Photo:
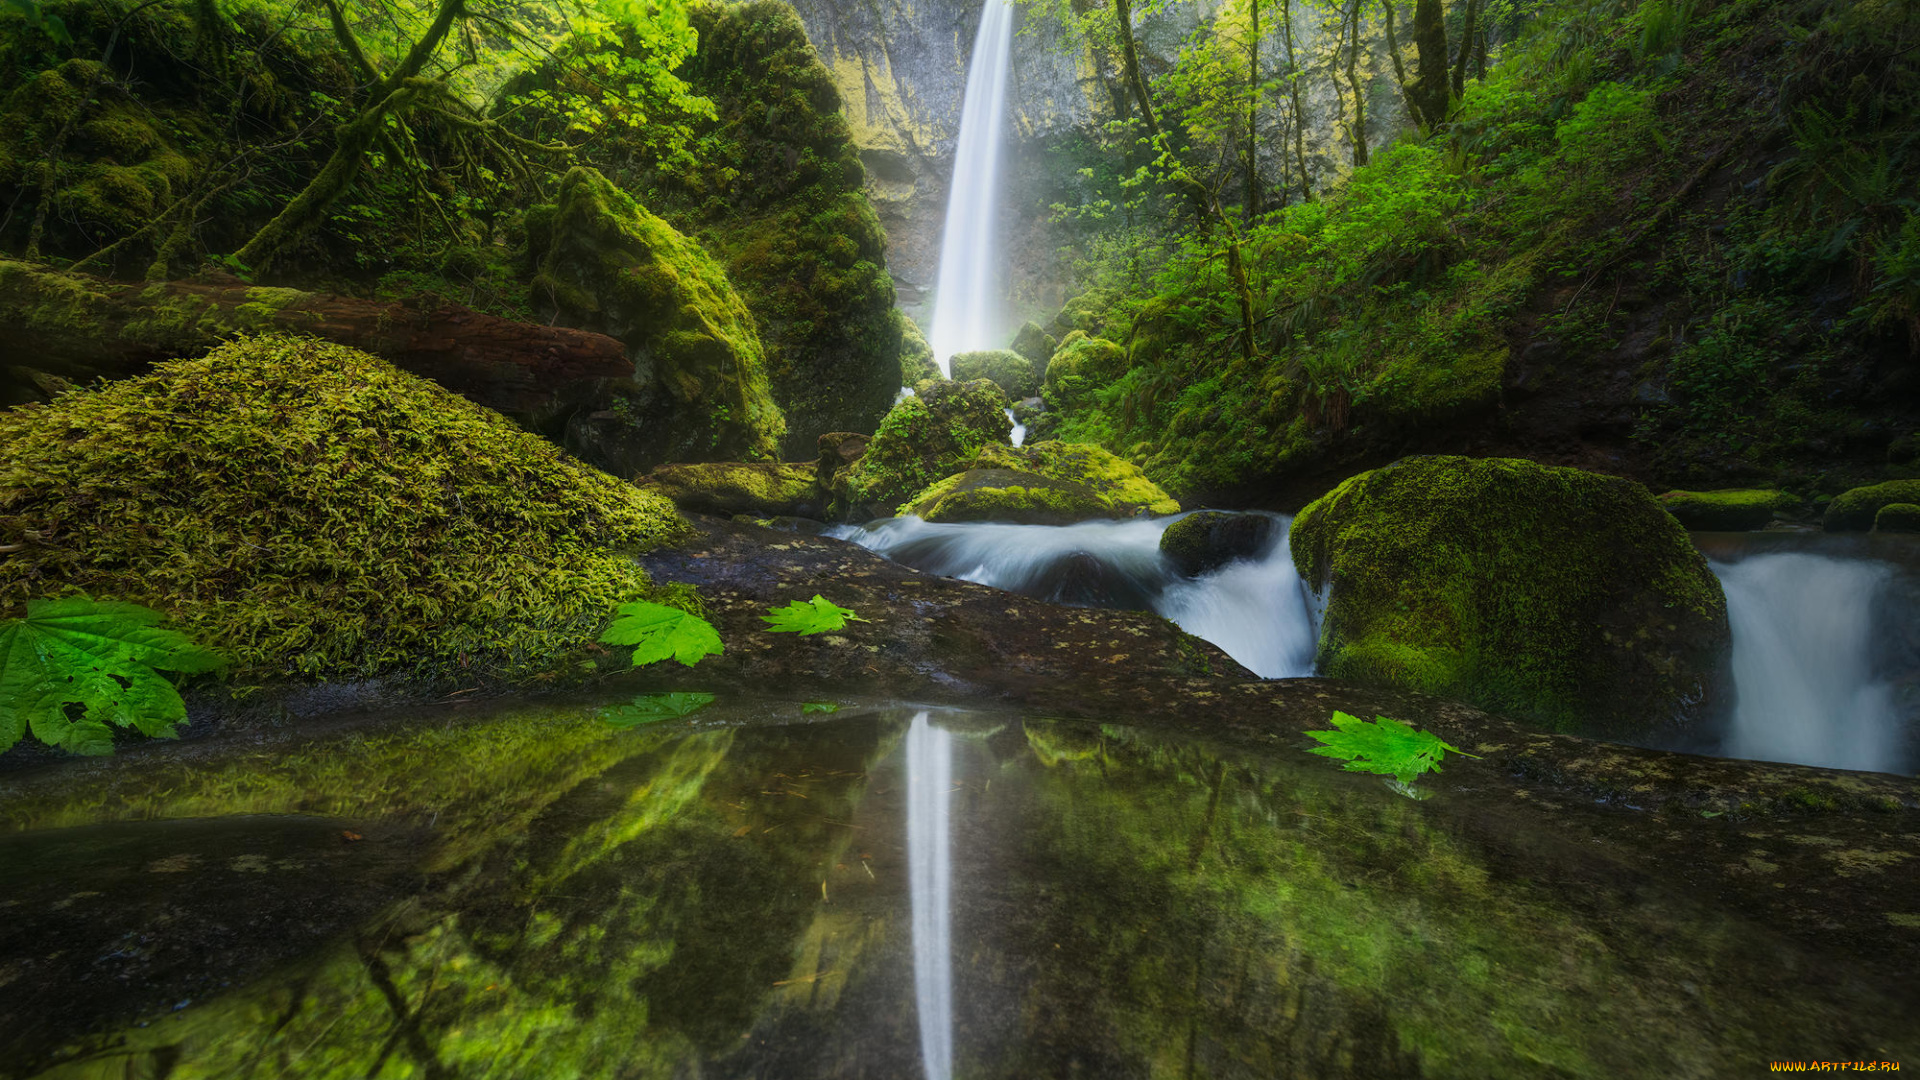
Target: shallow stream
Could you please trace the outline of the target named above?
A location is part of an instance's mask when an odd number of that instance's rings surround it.
[[[920,1077],[1325,1077],[1756,1076],[1772,1058],[1920,1058],[1908,992],[1799,947],[1703,893],[1668,886],[1626,844],[1573,833],[1523,802],[1454,789],[1420,803],[1293,747],[1220,744],[1153,729],[875,703],[802,718],[799,702],[723,701],[687,720],[619,730],[598,703],[420,712],[311,735],[219,740],[13,774],[0,789],[0,957],[0,1074],[9,1077]]]

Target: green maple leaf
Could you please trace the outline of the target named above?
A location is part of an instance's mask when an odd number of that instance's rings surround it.
[[[162,613],[131,603],[98,600],[82,595],[58,599],[29,601],[26,618],[0,621],[0,751],[12,746],[30,730],[40,741],[81,754],[107,754],[112,750],[112,725],[133,728],[149,736],[171,736],[186,719],[185,705],[177,690],[159,671],[186,673],[212,671],[226,664],[221,654],[199,646],[178,631],[158,628]]]
[[[1473,757],[1428,732],[1418,731],[1399,721],[1379,715],[1371,723],[1336,710],[1331,721],[1337,730],[1309,731],[1305,734],[1325,744],[1308,752],[1346,761],[1345,770],[1393,776],[1403,788],[1425,772],[1440,772],[1440,762],[1448,751]]]
[[[825,703],[810,702],[802,704],[802,715],[818,713],[824,713],[829,714],[837,712],[840,706],[836,703]]]
[[[760,617],[767,622],[769,632],[790,632],[806,635],[841,629],[850,621],[868,621],[857,616],[852,610],[839,607],[817,594],[809,602],[793,601],[781,607],[769,608],[769,614]]]
[[[715,695],[695,692],[676,692],[640,696],[635,698],[630,704],[605,708],[600,711],[599,718],[604,722],[616,727],[630,727],[689,715],[712,703]]]
[[[649,602],[622,603],[616,610],[618,617],[599,639],[603,643],[635,646],[631,663],[636,667],[670,658],[690,667],[706,656],[725,652],[716,629],[705,620],[675,608]]]

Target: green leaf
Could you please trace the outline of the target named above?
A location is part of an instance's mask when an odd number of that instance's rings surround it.
[[[1448,751],[1474,757],[1426,732],[1418,731],[1399,721],[1379,715],[1371,723],[1337,710],[1331,718],[1336,730],[1310,731],[1305,734],[1325,744],[1308,752],[1346,761],[1346,770],[1392,776],[1402,788],[1424,773],[1440,771],[1440,762]]]
[[[840,707],[837,703],[825,703],[810,702],[802,704],[802,715],[818,713],[830,714],[837,712]]]
[[[177,690],[159,671],[189,673],[211,671],[225,665],[224,656],[195,644],[181,632],[158,627],[162,613],[134,604],[81,597],[29,601],[27,618],[0,621],[0,751],[19,741],[29,731],[42,742],[83,754],[109,754],[113,735],[109,723],[132,728],[150,736],[170,736],[186,718],[185,705]]]
[[[621,604],[617,609],[618,617],[598,640],[608,644],[635,645],[631,663],[636,667],[670,658],[691,667],[705,656],[723,653],[725,649],[715,628],[705,620],[675,608],[649,602]]]
[[[712,703],[715,695],[695,692],[677,692],[639,696],[629,704],[604,708],[600,711],[599,718],[609,725],[625,728],[689,715]]]
[[[852,610],[838,607],[817,594],[809,602],[793,601],[781,607],[769,608],[769,614],[760,617],[768,623],[769,632],[789,632],[807,635],[841,629],[850,621],[868,621],[857,616]]]

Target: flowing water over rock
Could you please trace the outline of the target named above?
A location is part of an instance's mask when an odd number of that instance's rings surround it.
[[[1631,829],[1641,814],[1576,807],[1557,815],[1538,800],[1451,787],[1420,803],[1288,745],[1218,742],[1151,728],[848,701],[831,718],[802,718],[799,703],[726,699],[687,721],[616,730],[593,702],[419,715],[313,737],[196,745],[9,776],[0,800],[0,874],[8,915],[0,924],[0,1076],[238,1078],[920,1077],[1487,1077],[1755,1076],[1769,1059],[1916,1059],[1911,992],[1848,957],[1813,951],[1730,908],[1722,890],[1689,888],[1639,861],[1644,829],[1727,833],[1727,822],[1648,822],[1627,835],[1569,832],[1569,812]]]
[[[942,244],[934,317],[928,339],[942,372],[950,375],[950,357],[959,352],[996,347],[999,324],[997,278],[1001,275],[993,240],[1007,80],[1014,15],[1012,0],[986,0],[970,62]]]
[[[1269,679],[1311,675],[1317,634],[1317,612],[1312,598],[1292,566],[1283,523],[1260,553],[1191,579],[1177,574],[1159,551],[1160,538],[1174,518],[1138,518],[1121,521],[1089,521],[1067,526],[1034,526],[984,523],[932,524],[910,515],[830,532],[908,566],[1059,603],[1156,612],[1215,645],[1256,674]]]

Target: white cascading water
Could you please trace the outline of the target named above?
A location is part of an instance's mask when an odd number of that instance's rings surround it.
[[[1883,563],[1802,553],[1754,555],[1734,563],[1711,563],[1726,595],[1732,635],[1736,706],[1731,728],[1723,749],[1728,756],[1858,770],[1890,771],[1899,767],[1898,727],[1891,686],[1875,678],[1868,664],[1875,596],[1892,577],[1892,567]]]
[[[906,740],[908,842],[915,995],[926,1080],[950,1080],[952,1073],[951,876],[949,799],[952,782],[952,734],[929,724],[928,712],[919,712],[911,723]]]
[[[1175,573],[1159,550],[1159,541],[1173,517],[1084,522],[1060,527],[985,523],[934,524],[909,515],[861,527],[839,527],[829,533],[921,570],[988,585],[1039,598],[1105,606],[1150,608],[1218,647],[1255,674],[1268,678],[1311,676],[1319,623],[1312,599],[1292,566],[1286,543],[1287,518],[1281,518],[1265,551],[1189,580]],[[1079,595],[1062,595],[1062,588],[1081,588]]]
[[[1014,13],[1012,0],[986,0],[970,60],[942,243],[930,344],[942,373],[950,376],[950,358],[956,353],[994,347],[993,279],[994,271],[993,225]]]
[[[1026,432],[1026,427],[1016,417],[1013,411],[1010,407],[1009,409],[1004,410],[1007,417],[1013,426],[1010,436],[1011,445],[1017,448],[1022,446]]]

